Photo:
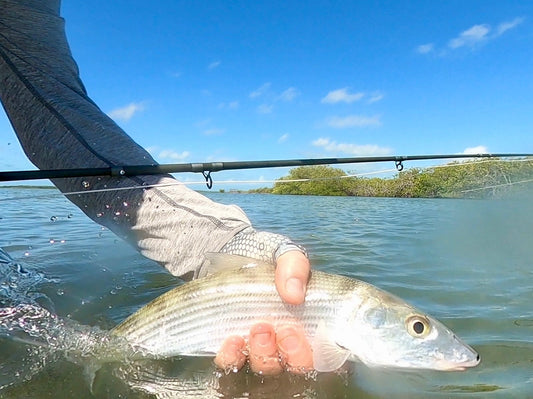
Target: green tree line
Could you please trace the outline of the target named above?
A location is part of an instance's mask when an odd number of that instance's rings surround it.
[[[460,198],[476,198],[499,197],[507,194],[511,191],[515,191],[533,187],[533,157],[521,160],[511,161],[496,159],[465,162],[454,162],[439,166],[424,168],[413,168],[400,172],[389,178],[379,178],[353,177],[341,169],[328,166],[308,166],[298,167],[290,170],[288,175],[277,180],[272,188],[264,188],[251,191],[278,194],[306,195],[358,196],[389,197]]]

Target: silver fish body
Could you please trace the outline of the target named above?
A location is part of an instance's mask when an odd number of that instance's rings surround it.
[[[321,371],[329,371],[338,368],[347,360],[359,360],[370,366],[380,366],[456,370],[477,365],[480,358],[474,350],[462,342],[445,326],[417,310],[400,299],[368,283],[342,276],[313,271],[307,289],[304,305],[289,305],[281,301],[274,284],[274,266],[248,259],[241,267],[221,271],[206,277],[189,282],[173,289],[149,303],[112,330],[113,334],[125,337],[129,342],[158,357],[185,356],[214,356],[226,338],[232,335],[238,335],[246,338],[252,325],[263,320],[274,325],[298,324],[302,326],[312,344],[315,369]]]

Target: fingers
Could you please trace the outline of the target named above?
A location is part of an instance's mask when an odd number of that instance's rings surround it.
[[[313,370],[312,349],[301,326],[288,325],[279,327],[277,333],[270,323],[259,323],[251,327],[248,346],[249,352],[249,364],[252,371],[265,375],[276,375],[285,370],[298,375]],[[246,344],[242,337],[233,336],[226,340],[215,359],[215,364],[220,368],[226,370],[238,370],[246,363]]]
[[[290,251],[281,255],[277,260],[277,265],[275,275],[275,282],[277,290],[281,297],[286,303],[295,305],[303,303],[305,298],[306,288],[310,275],[310,266],[309,261],[305,255],[298,251]]]
[[[298,374],[302,374],[313,370],[313,358],[311,346],[305,335],[305,333],[302,327],[289,325],[280,327],[277,331],[276,338],[277,345],[282,359],[285,364],[285,369],[290,372]]]
[[[225,340],[221,348],[214,359],[216,366],[225,370],[237,370],[243,367],[246,361],[246,357],[245,353],[246,347],[246,342],[242,337],[236,336],[231,336]]]
[[[281,373],[283,370],[282,365],[280,362],[276,340],[276,334],[272,325],[267,323],[259,323],[251,327],[249,342],[249,363],[252,371],[266,375],[273,375]]]
[[[291,325],[279,327],[277,335],[272,325],[268,323],[259,323],[251,327],[248,344],[249,354],[248,360],[252,371],[266,375],[280,374],[285,368],[294,373],[303,373],[313,369],[312,350],[302,328]],[[285,253],[278,258],[275,276],[275,284],[282,300],[289,304],[298,305],[305,301],[306,288],[310,275],[310,266],[309,261],[305,255],[298,251],[290,251]],[[214,361],[217,366],[226,370],[241,368],[246,361],[245,349],[246,345],[242,337],[230,337],[224,343]]]

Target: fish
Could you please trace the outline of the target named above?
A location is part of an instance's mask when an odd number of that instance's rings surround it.
[[[112,334],[122,337],[135,346],[157,357],[194,356],[215,356],[226,338],[237,335],[247,340],[250,328],[256,322],[270,322],[275,327],[288,324],[302,326],[312,346],[314,370],[327,372],[339,369],[346,361],[359,362],[371,367],[441,370],[445,371],[462,370],[480,364],[480,355],[444,325],[396,296],[366,282],[350,277],[313,270],[307,288],[305,302],[300,305],[291,305],[283,302],[276,290],[274,281],[275,265],[244,257],[224,254],[211,254],[210,258],[214,272],[206,276],[183,284],[161,295],[137,311],[111,330]]]

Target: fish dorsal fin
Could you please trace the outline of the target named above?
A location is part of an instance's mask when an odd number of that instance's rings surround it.
[[[242,256],[223,253],[217,253],[212,252],[204,254],[208,261],[207,265],[202,268],[202,272],[206,275],[214,274],[214,273],[226,270],[235,270],[243,268],[254,267],[267,264],[266,262],[251,258]]]
[[[339,369],[347,360],[350,354],[348,350],[341,347],[332,339],[331,335],[326,326],[325,322],[321,320],[318,325],[316,333],[312,343],[313,355],[313,361],[314,369],[320,372],[330,372]]]

